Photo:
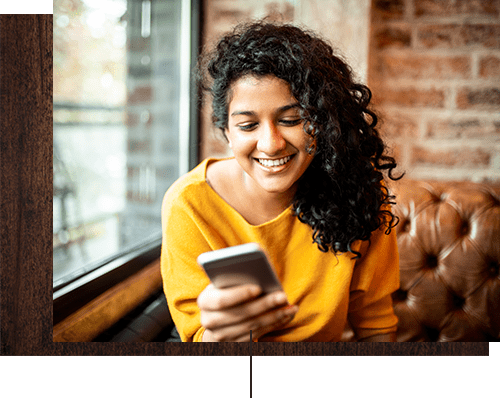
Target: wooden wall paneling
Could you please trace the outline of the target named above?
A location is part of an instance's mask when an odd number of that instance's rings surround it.
[[[0,322],[1,355],[234,355],[250,355],[249,344],[225,343],[192,344],[174,343],[53,343],[52,299],[52,15],[0,15],[0,178],[1,222],[0,293],[1,297]],[[253,355],[488,355],[489,343],[259,343],[253,345]]]
[[[0,70],[1,74],[0,91],[0,107],[1,211],[1,351],[5,354],[28,355],[35,352],[37,348],[49,344],[51,335],[46,331],[51,322],[52,294],[52,81],[52,16],[42,15],[0,15]]]

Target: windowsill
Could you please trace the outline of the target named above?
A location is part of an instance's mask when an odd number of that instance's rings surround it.
[[[53,342],[89,342],[108,329],[161,288],[160,260],[158,258],[139,271],[104,292],[54,326],[53,337]]]
[[[161,247],[161,235],[155,239],[138,247],[126,253],[122,253],[116,258],[111,258],[104,262],[101,266],[54,291],[53,296],[53,325],[58,323],[114,286],[141,270],[149,264],[160,257]]]

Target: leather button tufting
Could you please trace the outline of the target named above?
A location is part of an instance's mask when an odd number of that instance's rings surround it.
[[[429,341],[437,342],[439,338],[439,334],[440,334],[439,330],[438,330],[434,328],[426,327],[428,328],[425,328]]]
[[[463,306],[465,302],[465,299],[456,295],[454,295],[452,300],[453,304],[456,309],[462,309]]]
[[[425,263],[426,264],[427,268],[433,269],[437,267],[438,265],[438,260],[437,256],[428,254],[426,258]]]
[[[470,225],[468,221],[463,219],[461,227],[461,231],[460,232],[462,236],[468,235],[470,230]]]
[[[401,230],[404,232],[410,232],[411,228],[411,223],[409,219],[406,219],[401,221],[402,223]]]
[[[406,300],[408,296],[408,295],[407,291],[400,289],[399,289],[393,293],[393,300],[397,302],[402,302]]]
[[[441,195],[437,195],[432,193],[430,199],[430,201],[434,203],[438,203],[441,202]]]
[[[491,194],[490,193],[490,198],[489,198],[492,203],[492,207],[499,207],[500,205],[500,198],[497,197]]]
[[[490,274],[492,277],[499,276],[500,272],[500,265],[497,263],[496,262],[492,262],[489,267],[489,270]]]

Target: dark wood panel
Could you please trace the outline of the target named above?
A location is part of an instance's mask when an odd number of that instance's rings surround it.
[[[52,15],[0,15],[1,123],[0,127],[1,247],[0,287],[1,291],[1,354],[10,355],[249,355],[249,344],[230,343],[226,344],[136,343],[53,343],[52,338],[52,106]],[[488,355],[488,343],[254,343],[252,355]]]
[[[1,124],[0,128],[1,190],[1,340],[2,353],[28,355],[49,344],[51,339],[47,327],[51,322],[52,260],[52,120],[52,16],[30,15],[0,15]]]

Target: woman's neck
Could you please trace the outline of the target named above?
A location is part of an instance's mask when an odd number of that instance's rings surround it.
[[[283,210],[289,207],[293,200],[296,191],[296,187],[285,192],[270,192],[263,189],[247,174],[243,171],[241,171],[241,180],[243,188],[247,195],[252,198],[252,203],[261,204],[267,208],[280,208]]]

